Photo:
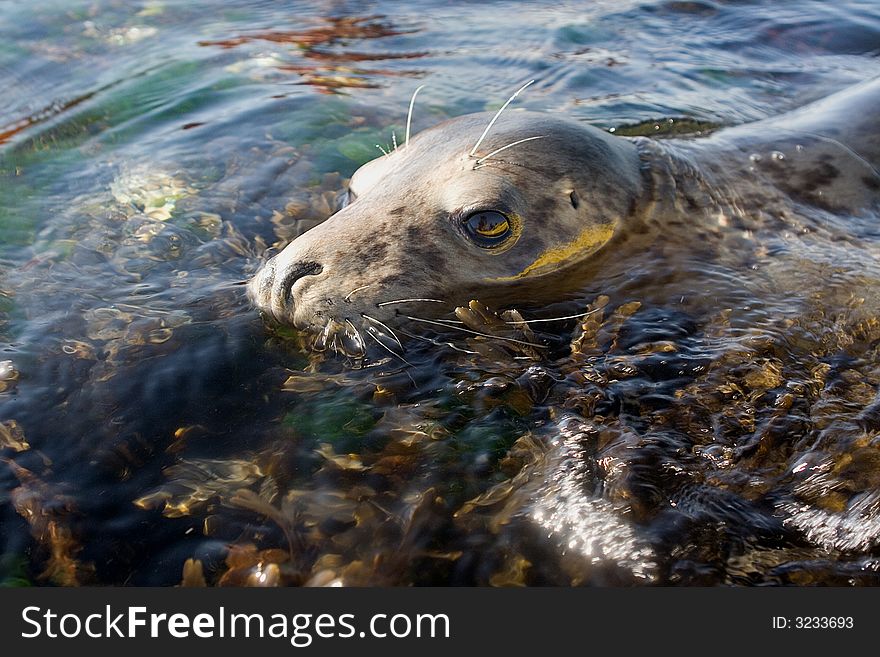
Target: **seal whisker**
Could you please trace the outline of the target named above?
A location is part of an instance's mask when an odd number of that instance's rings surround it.
[[[376,148],[377,148],[386,156],[390,153],[381,146],[382,145],[376,144],[375,143]]]
[[[368,320],[377,324],[385,329],[389,332],[391,338],[397,343],[401,350],[401,351],[405,351],[405,350],[401,342],[394,332],[389,326],[377,319],[363,313],[362,312],[362,317]]]
[[[463,322],[459,320],[454,320],[442,318],[436,318],[435,321],[445,323],[443,324],[456,325],[464,325],[464,322]]]
[[[522,91],[535,82],[535,80],[531,80],[522,86],[506,101],[494,116],[487,126],[478,140],[472,149],[469,153],[469,157],[474,157],[475,154],[480,145],[485,138],[500,115],[508,106]]]
[[[409,298],[405,299],[395,300],[382,302],[375,304],[379,307],[395,304],[405,303],[412,302],[424,302],[447,303],[441,300],[426,298]]]
[[[511,342],[519,344],[544,349],[548,347],[542,344],[534,343],[507,337],[478,332],[465,328],[436,321],[419,318],[405,315],[406,318],[412,321],[420,322],[444,327],[483,337]]]
[[[356,293],[368,288],[372,285],[368,284],[354,289],[345,296],[343,300],[346,302],[350,303],[351,297]]]
[[[471,355],[479,355],[479,353],[474,351],[461,348],[450,342],[437,341],[427,337],[411,333],[399,328],[398,330],[403,334],[408,337],[426,342],[438,346],[447,346],[458,352],[465,353]]]
[[[410,100],[408,112],[407,116],[405,138],[404,143],[405,147],[408,147],[411,125],[412,114],[413,114],[414,103],[418,94],[426,85],[422,84],[416,88]]]
[[[395,352],[377,338],[371,333],[367,330],[366,335],[368,336],[381,347],[410,367],[415,367],[401,355]]]
[[[530,141],[545,138],[547,135],[541,135],[526,138],[515,141],[493,151],[487,155],[477,159],[474,169],[476,169],[483,165],[484,162],[493,156],[509,148]]]
[[[396,138],[396,134],[393,130],[392,133],[392,141],[393,147],[392,151],[396,151],[398,148],[397,140]]]
[[[514,325],[529,324],[539,322],[544,322],[561,321],[563,320],[581,318],[587,316],[601,310],[601,308],[597,308],[586,312],[572,315],[555,317],[546,318],[528,319],[520,321],[506,321],[507,324]]]

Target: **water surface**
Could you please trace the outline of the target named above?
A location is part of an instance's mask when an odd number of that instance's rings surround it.
[[[414,131],[459,114],[497,108],[524,80],[538,80],[517,102],[520,107],[558,113],[619,133],[697,138],[718,129],[780,114],[880,73],[880,8],[875,2],[344,2],[6,1],[0,6],[0,260],[0,582],[39,584],[234,584],[787,584],[877,584],[880,510],[877,392],[880,385],[880,265],[875,217],[819,216],[824,234],[767,236],[748,263],[715,261],[692,245],[674,244],[663,257],[632,261],[625,276],[597,276],[558,306],[520,309],[527,318],[597,309],[587,320],[533,325],[546,349],[536,355],[465,336],[422,334],[451,347],[415,343],[402,363],[377,357],[363,367],[304,349],[308,336],[266,325],[248,303],[241,286],[267,254],[331,214],[348,176],[403,133],[409,96],[421,84]]]

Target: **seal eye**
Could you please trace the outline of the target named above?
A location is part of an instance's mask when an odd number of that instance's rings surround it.
[[[507,217],[498,211],[478,211],[467,216],[463,221],[463,228],[465,233],[474,243],[483,248],[492,248],[498,246],[507,240],[511,233],[510,223]]]

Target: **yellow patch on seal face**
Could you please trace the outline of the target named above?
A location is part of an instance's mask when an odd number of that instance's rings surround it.
[[[547,249],[522,271],[512,276],[495,278],[494,281],[510,281],[520,279],[536,273],[544,273],[554,267],[569,260],[575,255],[580,253],[587,255],[603,245],[610,240],[614,232],[614,224],[600,224],[586,228],[575,240],[567,244]]]

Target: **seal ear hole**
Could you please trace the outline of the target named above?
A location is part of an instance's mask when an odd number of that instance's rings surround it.
[[[580,206],[580,200],[578,195],[576,191],[572,190],[569,195],[570,201],[573,208],[576,209]]]

